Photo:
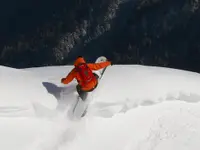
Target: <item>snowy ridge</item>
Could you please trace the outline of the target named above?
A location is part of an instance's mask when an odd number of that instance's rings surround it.
[[[30,115],[34,115],[34,107],[33,109],[34,104],[38,103],[52,109],[55,108],[56,103],[57,103],[56,99],[52,96],[47,94],[41,83],[42,81],[38,78],[37,78],[31,73],[26,71],[4,67],[0,66],[0,87],[1,91],[0,108],[0,116],[22,116],[22,112],[25,116]]]
[[[4,67],[0,67],[1,82],[0,119],[0,148],[6,150],[98,150],[192,150],[198,150],[200,146],[199,142],[200,138],[200,131],[199,127],[200,123],[200,75],[197,73],[167,68],[132,65],[116,65],[108,67],[98,87],[93,94],[93,98],[88,108],[88,112],[84,118],[77,120],[73,120],[71,112],[76,101],[76,94],[75,87],[77,83],[74,81],[68,85],[64,85],[60,83],[60,79],[68,74],[73,66],[58,66],[34,68],[29,68],[20,70]]]
[[[157,67],[136,66],[115,66],[106,70],[106,77],[101,82],[101,87],[95,94],[95,100],[91,107],[90,106],[93,115],[95,110],[98,115],[106,117],[107,114],[109,118],[116,113],[121,112],[125,112],[131,108],[135,108],[139,106],[146,106],[155,104],[160,103],[166,101],[172,101],[176,100],[183,101],[191,103],[194,102],[198,102],[200,99],[200,81],[199,74],[180,70],[173,69],[169,69]],[[121,71],[119,72],[119,67]]]

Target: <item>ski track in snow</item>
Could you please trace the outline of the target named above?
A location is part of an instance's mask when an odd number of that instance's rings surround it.
[[[195,73],[188,72],[171,69],[166,69],[154,67],[136,66],[126,66],[113,66],[107,69],[99,85],[91,97],[92,100],[88,108],[86,116],[80,119],[74,119],[71,112],[76,104],[76,82],[74,81],[68,85],[62,85],[59,80],[66,75],[72,67],[66,66],[23,69],[23,73],[18,70],[12,70],[3,67],[4,73],[0,74],[2,83],[1,88],[4,88],[4,92],[8,93],[11,90],[3,87],[10,87],[12,90],[10,95],[2,94],[7,101],[0,100],[0,148],[6,150],[83,150],[161,150],[191,150],[197,150],[200,146],[199,142],[200,138],[200,113],[199,109],[200,105],[200,75]],[[18,77],[17,83],[18,87],[12,86],[14,82],[11,74],[15,72]],[[15,94],[16,90],[21,94]],[[12,82],[6,84],[4,81]],[[119,67],[121,71],[119,74]]]

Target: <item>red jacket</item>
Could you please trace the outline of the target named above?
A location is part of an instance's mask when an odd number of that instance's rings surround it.
[[[83,85],[83,83],[82,79],[81,79],[79,74],[75,71],[75,68],[73,68],[69,74],[64,78],[63,77],[61,81],[63,84],[67,84],[69,83],[75,78],[77,80],[83,91],[89,91],[94,88],[97,84],[97,80],[95,79],[92,80],[92,81],[85,85]],[[95,63],[91,63],[87,64],[90,69],[93,70],[98,70],[106,67],[112,64],[111,63],[110,61],[109,61],[105,61],[107,62]],[[74,66],[76,66],[81,63],[85,63],[85,60],[81,57],[80,57],[75,61]]]

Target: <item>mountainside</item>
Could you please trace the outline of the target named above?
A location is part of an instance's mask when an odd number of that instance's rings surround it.
[[[87,114],[82,119],[76,119],[71,112],[76,101],[76,94],[75,90],[76,82],[75,80],[68,85],[62,85],[59,80],[72,70],[72,66],[56,66],[35,68],[15,69],[0,66],[1,75],[0,96],[0,149],[9,150],[67,150],[112,150],[120,150],[124,149],[129,150],[148,150],[146,149],[163,150],[173,149],[180,150],[195,150],[199,149],[200,128],[199,130],[200,120],[199,102],[200,94],[200,74],[191,72],[166,68],[152,67],[133,65],[115,65],[108,67],[98,87],[93,93],[93,98],[89,106]]]
[[[112,19],[116,16],[116,12],[120,3],[120,0],[102,0],[98,1],[90,0],[69,0],[67,1],[43,0],[39,2],[31,0],[26,1],[22,0],[16,2],[13,0],[6,2],[2,2],[1,7],[0,18],[3,23],[0,26],[0,48],[2,49],[0,53],[0,64],[19,68],[57,64],[67,63],[65,59],[68,59],[69,52],[76,51],[80,52],[84,47],[84,45],[106,32],[110,30],[111,23]],[[15,7],[10,7],[11,3],[16,3]]]
[[[93,61],[98,55],[104,55],[117,64],[136,64],[164,66],[200,72],[199,59],[199,19],[200,10],[199,12],[200,1],[198,0],[106,0],[95,1],[93,0],[73,0],[57,2],[58,1],[39,1],[41,2],[32,1],[26,2],[21,0],[17,3],[15,8],[5,9],[11,2],[11,0],[2,4],[2,21],[0,29],[1,33],[0,35],[1,39],[0,46],[2,50],[0,53],[0,64],[19,68],[52,65],[61,65],[71,64],[74,59],[77,55],[82,55],[86,57],[88,61]]]

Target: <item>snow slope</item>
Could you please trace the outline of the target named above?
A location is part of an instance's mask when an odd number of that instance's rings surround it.
[[[1,77],[1,90],[0,111],[0,148],[6,150],[84,150],[176,150],[195,150],[199,149],[200,131],[199,127],[200,123],[200,74],[184,71],[166,68],[144,66],[132,65],[114,65],[107,69],[98,87],[92,95],[92,100],[88,108],[88,112],[84,118],[74,120],[71,111],[76,102],[76,92],[75,90],[76,82],[74,81],[68,85],[62,85],[59,80],[67,74],[73,66],[59,66],[35,68],[29,68],[20,70],[3,67],[0,67]]]
[[[1,138],[0,143],[0,149],[8,150],[12,149],[18,150],[27,149],[34,140],[40,136],[47,132],[46,126],[48,126],[50,122],[41,120],[35,119],[42,116],[41,115],[38,109],[41,108],[55,109],[57,104],[57,100],[53,96],[48,94],[42,85],[42,81],[31,73],[24,71],[0,66],[0,97],[0,134]]]

